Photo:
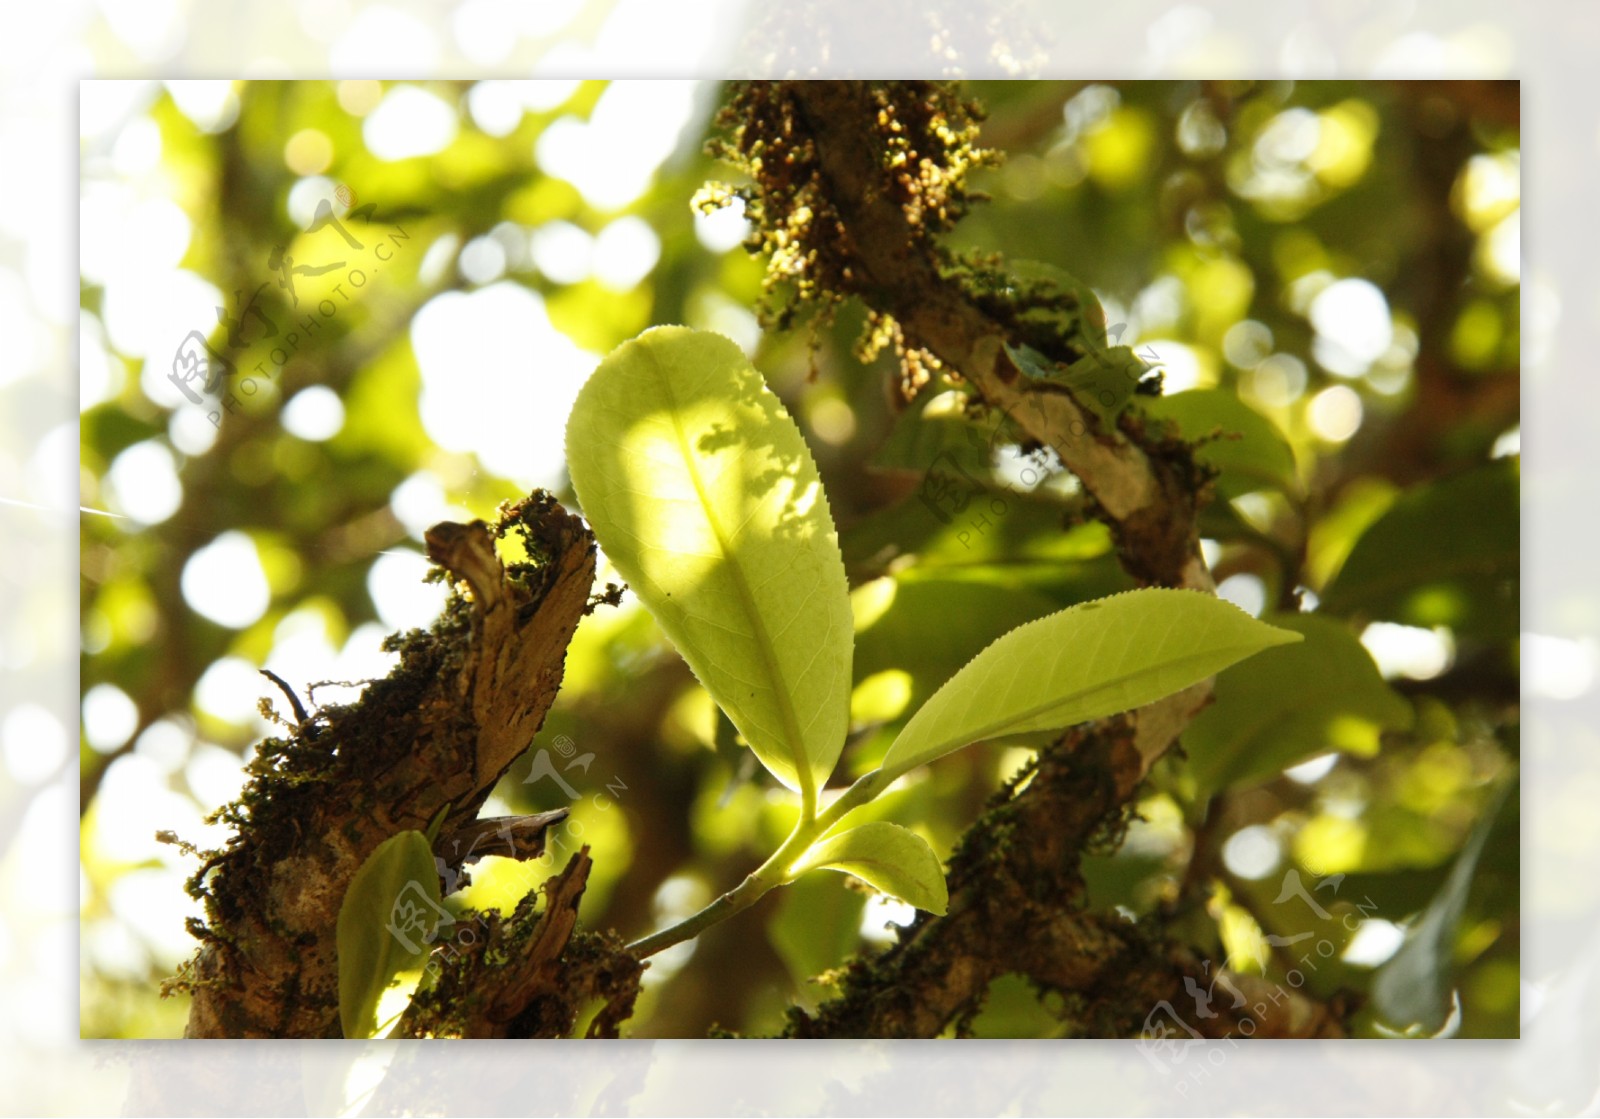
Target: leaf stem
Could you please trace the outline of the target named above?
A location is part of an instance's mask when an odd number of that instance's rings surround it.
[[[643,959],[700,934],[706,929],[754,904],[762,896],[778,883],[765,881],[752,872],[738,886],[722,895],[706,907],[682,921],[627,945],[627,950],[639,959]]]
[[[859,778],[816,819],[816,836],[822,836],[851,811],[871,801],[892,781],[894,775],[887,774],[881,768],[872,771]]]
[[[791,880],[790,868],[813,843],[849,812],[873,799],[889,782],[889,777],[881,769],[862,776],[820,815],[813,817],[814,803],[808,806],[788,838],[768,859],[737,886],[684,920],[629,944],[626,949],[638,958],[643,959],[691,938],[752,905],[772,889]]]
[[[782,872],[810,845],[816,834],[816,821],[802,816],[788,838],[762,865],[752,872],[737,886],[686,919],[628,945],[626,949],[640,960],[697,935],[706,929],[749,907],[773,888],[788,880]]]

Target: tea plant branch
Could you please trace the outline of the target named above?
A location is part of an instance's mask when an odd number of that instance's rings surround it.
[[[742,190],[756,229],[748,245],[769,254],[768,291],[790,293],[775,322],[788,326],[807,302],[827,309],[847,296],[859,298],[897,344],[908,381],[940,366],[964,378],[979,401],[1004,413],[1036,443],[1053,449],[1091,497],[1091,511],[1111,529],[1121,564],[1138,582],[1214,593],[1214,582],[1198,547],[1197,516],[1209,490],[1187,444],[1146,423],[1136,409],[1096,410],[1071,387],[1022,369],[1015,356],[1030,347],[1063,367],[1098,353],[1092,296],[1064,292],[1055,334],[1027,318],[1007,285],[994,282],[1001,267],[958,263],[936,240],[966,208],[965,172],[985,157],[971,148],[977,130],[951,89],[921,82],[752,82],[737,87],[721,120],[730,133],[721,151],[754,180]],[[1181,994],[1185,968],[1114,916],[1084,914],[1078,864],[1100,824],[1130,800],[1144,775],[1209,699],[1211,683],[1203,681],[1140,710],[1138,717],[1076,729],[1046,758],[1029,786],[969,829],[950,865],[950,909],[945,917],[920,916],[887,954],[851,964],[836,998],[811,1015],[794,1011],[788,1036],[935,1036],[954,1019],[975,1014],[993,978],[1018,973],[1091,1009],[1073,1027],[1093,1037],[1137,1034],[1150,1007]],[[1293,1020],[1312,1032],[1337,1031],[1339,1014],[1317,1007]],[[837,819],[866,794],[851,788],[824,816]]]
[[[905,773],[968,745],[1077,724],[1154,703],[1270,646],[1301,639],[1204,594],[1177,588],[1146,588],[1071,607],[1017,627],[990,644],[931,695],[894,738],[880,766],[818,815],[816,789],[836,767],[848,722],[853,636],[842,558],[823,486],[798,427],[739,348],[723,336],[676,327],[657,327],[620,346],[602,361],[578,395],[567,428],[569,472],[585,514],[607,554],[762,763],[802,798],[794,831],[766,862],[701,912],[632,946],[642,957],[669,947],[754,904],[765,893],[813,869],[847,872],[924,911],[944,913],[949,897],[937,856],[923,837],[887,820],[842,827],[848,814]]]
[[[894,317],[909,347],[922,348],[967,379],[984,402],[1011,417],[1034,439],[1055,450],[1092,496],[1117,538],[1121,558],[1132,574],[1148,583],[1211,590],[1211,581],[1195,544],[1198,478],[1184,446],[1145,431],[1138,417],[1127,412],[1112,423],[1060,384],[1026,378],[1007,351],[1038,337],[1021,329],[999,301],[979,297],[948,264],[934,237],[937,224],[925,210],[904,203],[919,188],[904,181],[927,176],[933,153],[921,151],[922,166],[886,165],[881,120],[886,99],[901,121],[928,112],[937,93],[925,83],[789,82],[753,84],[740,95],[767,102],[770,113],[783,113],[798,132],[794,145],[810,162],[783,169],[792,179],[813,171],[815,191],[828,213],[812,217],[819,224],[837,216],[838,230],[822,233],[805,246],[820,258],[814,265],[836,295],[856,295],[874,311]],[[1090,343],[1084,338],[1061,338],[1058,353],[1089,353]],[[781,188],[774,177],[757,174],[757,189]],[[961,167],[932,169],[948,180]]]
[[[640,959],[645,959],[667,948],[697,936],[707,929],[752,906],[773,888],[783,884],[782,868],[800,854],[809,844],[809,837],[798,828],[771,857],[736,886],[684,920],[629,944],[627,950]]]
[[[772,889],[793,880],[793,865],[808,849],[837,825],[853,810],[870,802],[889,785],[895,775],[880,768],[862,776],[813,819],[803,809],[801,820],[781,846],[759,867],[734,888],[686,919],[628,945],[628,950],[642,959],[690,938],[751,906]]]
[[[235,831],[223,850],[207,852],[190,888],[206,903],[206,921],[191,925],[202,946],[174,983],[192,993],[188,1037],[336,1037],[341,1033],[336,927],[342,901],[356,871],[389,838],[411,830],[448,835],[473,822],[498,778],[523,752],[542,722],[561,682],[567,643],[588,606],[594,573],[594,543],[583,524],[543,494],[508,509],[496,530],[481,523],[436,526],[427,534],[431,558],[465,585],[430,631],[413,631],[394,642],[401,662],[388,678],[372,683],[357,704],[322,708],[284,737],[263,742],[240,800],[219,812]],[[503,566],[496,553],[494,532],[520,534],[534,562]],[[489,970],[476,977],[493,986]]]
[[[1134,1036],[1160,1004],[1190,1007],[1189,980],[1204,991],[1217,981],[1193,951],[1119,915],[1088,911],[1078,861],[1083,851],[1115,842],[1124,804],[1138,784],[1139,762],[1126,718],[1073,730],[1040,753],[1036,764],[995,797],[985,815],[966,833],[948,865],[951,897],[948,915],[936,919],[922,914],[881,957],[851,961],[833,980],[838,995],[812,1012],[792,1010],[783,1036],[812,1038],[937,1037],[954,1023],[959,1034],[981,1008],[991,981],[1009,973],[1024,976],[1041,991],[1068,996],[1058,1003],[1063,1032],[1071,1036]],[[1223,998],[1217,1017],[1195,1019],[1208,1036],[1339,1037],[1342,1008],[1319,1005],[1302,994],[1271,986],[1234,1008]],[[1229,976],[1229,981],[1249,989],[1247,977]]]
[[[798,313],[795,304],[810,301],[824,306],[852,295],[895,324],[902,349],[959,373],[983,403],[1008,415],[1029,437],[1054,450],[1092,498],[1093,512],[1112,529],[1121,565],[1141,583],[1214,592],[1214,582],[1198,546],[1197,519],[1206,481],[1185,443],[1148,429],[1133,408],[1109,419],[1060,383],[1025,376],[1013,358],[1019,347],[1034,343],[1064,360],[1096,350],[1086,327],[1050,339],[1005,299],[986,290],[941,247],[936,236],[957,219],[965,207],[964,173],[983,157],[971,148],[976,128],[964,128],[965,109],[948,89],[934,82],[749,82],[737,87],[722,121],[733,128],[722,153],[752,175],[749,210],[761,226],[751,244],[771,255],[768,284],[787,285],[789,272],[799,275],[794,302],[777,316],[780,325]],[[1148,770],[1210,697],[1210,684],[1200,683],[1142,712],[1136,742]]]
[[[1144,589],[1085,603],[1017,627],[988,646],[931,695],[897,734],[878,769],[862,777],[819,815],[803,810],[792,834],[772,857],[734,890],[697,915],[636,945],[646,953],[669,946],[750,905],[765,892],[814,868],[848,871],[922,910],[942,914],[949,903],[945,881],[931,847],[909,830],[881,820],[844,828],[847,817],[909,771],[976,742],[1077,724],[1144,706],[1268,647],[1299,641],[1299,635],[1262,623],[1212,597],[1175,589]]]

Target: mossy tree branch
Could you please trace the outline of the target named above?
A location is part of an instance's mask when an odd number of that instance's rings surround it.
[[[1011,357],[1014,347],[1029,346],[1064,364],[1096,351],[1080,328],[1040,332],[990,262],[957,262],[937,240],[967,208],[966,171],[990,158],[975,149],[977,113],[946,86],[919,82],[750,82],[737,87],[721,120],[730,133],[720,150],[754,180],[743,192],[756,228],[751,247],[769,253],[768,292],[779,299],[775,322],[787,326],[808,303],[824,309],[850,296],[861,300],[895,342],[913,383],[932,364],[970,383],[975,399],[1008,415],[1031,440],[1053,449],[1090,495],[1092,511],[1111,528],[1123,568],[1142,583],[1213,591],[1213,579],[1198,549],[1197,516],[1210,491],[1186,444],[1146,425],[1136,408],[1107,417],[1061,384],[1026,377]],[[950,910],[942,919],[923,915],[886,954],[853,963],[842,977],[839,997],[812,1014],[793,1012],[787,1034],[813,1037],[932,1036],[975,1015],[993,978],[1016,973],[1066,997],[1068,1029],[1093,1036],[1131,1036],[1163,999],[1177,1004],[1199,970],[1190,952],[1113,915],[1085,913],[1078,864],[1108,820],[1118,819],[1145,775],[1210,697],[1204,683],[1127,717],[1076,730],[1043,755],[1025,790],[1013,790],[966,834],[949,867]],[[1319,1036],[1340,1032],[1340,1012],[1298,998],[1288,1013],[1274,999],[1251,1014],[1251,1032],[1263,1036]],[[1072,322],[1081,307],[1063,292],[1060,322]]]
[[[1063,1028],[1074,1037],[1136,1036],[1162,1002],[1187,1010],[1192,1004],[1185,981],[1204,974],[1192,951],[1118,915],[1088,911],[1079,861],[1084,853],[1114,845],[1120,837],[1124,808],[1139,784],[1140,763],[1128,717],[1071,732],[1041,752],[1036,763],[997,794],[988,812],[965,834],[949,865],[950,910],[942,919],[922,914],[893,947],[876,957],[853,961],[836,979],[837,995],[812,1014],[791,1010],[785,1037],[936,1037],[953,1025],[959,1034],[982,1008],[990,982],[1009,973],[1026,977],[1040,992],[1058,995]],[[1197,1023],[1215,1036],[1313,1037],[1342,1035],[1339,1014],[1290,990],[1256,989],[1247,977],[1232,976],[1230,989],[1246,996],[1240,1007],[1222,997],[1217,1017]],[[1197,980],[1204,990],[1215,976]]]
[[[598,1000],[603,1004],[587,1026],[589,1037],[616,1037],[619,1023],[631,1014],[643,968],[614,935],[578,932],[578,909],[592,864],[586,846],[572,856],[564,870],[540,887],[547,904],[539,911],[535,894],[528,895],[509,918],[493,913],[478,916],[473,935],[455,952],[436,954],[431,963],[439,969],[438,980],[416,997],[403,1015],[395,1037],[518,1038],[560,1038],[572,1035],[581,1013]]]
[[[193,926],[203,945],[177,982],[193,992],[188,1037],[336,1037],[340,1034],[336,929],[340,905],[351,877],[381,841],[405,829],[423,830],[448,805],[440,834],[447,836],[473,821],[499,777],[529,745],[559,689],[568,642],[590,602],[595,560],[593,539],[581,522],[543,494],[508,509],[494,531],[481,522],[435,526],[427,535],[431,558],[465,585],[432,628],[394,639],[402,662],[388,678],[373,683],[356,704],[317,710],[286,737],[263,742],[245,792],[219,815],[236,829],[226,848],[208,854],[191,887],[206,902],[207,922]],[[574,909],[587,874],[587,857],[569,870],[550,906]],[[496,535],[518,535],[533,560],[505,565],[497,554]],[[568,923],[533,939],[542,953],[559,955],[572,931]],[[498,1029],[521,1011],[495,1004]]]
[[[1091,497],[1092,509],[1112,530],[1121,564],[1140,583],[1211,591],[1215,586],[1198,547],[1197,515],[1207,497],[1206,474],[1196,467],[1188,444],[1147,427],[1133,408],[1111,423],[1061,385],[1023,377],[1008,354],[1008,346],[1031,345],[1064,362],[1093,351],[1083,334],[1044,330],[991,273],[956,263],[937,238],[957,221],[970,203],[964,176],[990,157],[975,151],[975,111],[942,84],[920,82],[754,82],[737,87],[722,121],[733,130],[721,150],[753,176],[747,205],[759,228],[752,244],[769,254],[768,291],[790,290],[792,297],[774,316],[779,325],[793,321],[807,303],[825,308],[852,295],[893,322],[899,348],[915,363],[930,362],[952,370],[969,383],[979,401],[1009,416],[1031,438],[1055,451]],[[1146,772],[1209,699],[1210,685],[1201,683],[1143,711],[1135,738]],[[1077,304],[1065,293],[1063,309],[1076,315]]]
[[[796,277],[801,300],[858,296],[873,312],[893,317],[908,349],[923,351],[967,380],[984,403],[1007,414],[1041,445],[1051,447],[1083,484],[1117,537],[1120,557],[1131,574],[1148,584],[1211,589],[1210,577],[1198,553],[1195,523],[1203,481],[1184,444],[1147,432],[1136,413],[1112,425],[1059,385],[1025,379],[1005,351],[1008,345],[1039,343],[1053,356],[1070,360],[1092,351],[1083,337],[1045,337],[1023,326],[1018,307],[969,281],[935,239],[962,214],[969,200],[962,181],[968,169],[987,161],[970,147],[977,134],[967,106],[933,83],[782,82],[742,86],[726,119],[740,122],[732,144],[755,178],[755,213],[770,224],[766,247],[780,244],[778,269]]]

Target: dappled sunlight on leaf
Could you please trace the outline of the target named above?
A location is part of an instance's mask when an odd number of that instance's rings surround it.
[[[183,877],[201,864],[154,833],[220,845],[232,825],[203,816],[237,794],[265,739],[298,720],[267,668],[321,721],[403,660],[387,636],[436,619],[450,584],[426,581],[425,530],[441,520],[495,519],[497,506],[543,486],[601,537],[595,597],[568,644],[555,706],[489,801],[494,814],[571,809],[541,862],[484,859],[457,904],[508,911],[583,844],[594,858],[579,917],[582,929],[636,937],[711,901],[785,841],[798,821],[802,772],[823,812],[889,759],[903,773],[847,820],[876,836],[705,936],[656,956],[627,1032],[652,1037],[780,1030],[787,1007],[821,1008],[852,955],[893,942],[882,926],[916,912],[851,875],[936,905],[947,856],[1071,722],[1156,695],[1093,672],[1156,654],[1170,617],[1122,618],[1091,642],[1050,628],[1063,611],[1137,587],[1095,489],[1027,431],[1028,411],[986,406],[961,360],[903,384],[888,323],[853,299],[786,330],[763,307],[762,217],[726,164],[703,150],[718,82],[355,80],[85,83],[81,96],[80,425],[60,425],[18,469],[18,498],[70,505],[68,488],[29,498],[40,463],[79,442],[81,693],[81,1019],[85,1036],[178,1036],[189,1004],[156,991],[193,944]],[[1519,1030],[1519,816],[1483,823],[1518,759],[1522,690],[1572,706],[1592,693],[1600,655],[1576,630],[1524,631],[1519,615],[1521,313],[1537,361],[1559,316],[1548,282],[1520,296],[1522,166],[1510,87],[1345,81],[967,82],[1006,161],[971,171],[988,198],[942,238],[938,268],[1002,328],[1021,391],[1048,381],[1098,415],[1101,439],[1156,461],[1173,493],[1202,492],[1198,545],[1222,598],[1305,640],[1262,650],[1216,676],[1214,697],[1090,844],[1073,908],[1285,985],[1296,954],[1327,944],[1304,991],[1349,995],[1351,1032],[1370,1036],[1447,1012],[1446,1032],[1505,1037]],[[328,43],[342,73],[424,68],[447,52],[519,73],[578,10],[564,0],[496,25],[495,5],[468,5],[438,42],[405,13],[363,12]],[[963,1024],[976,1036],[1048,1037],[1083,1028],[1080,1005],[1019,975],[1001,976]],[[1566,861],[1546,903],[1575,913],[1597,790],[1579,774],[1529,827]],[[72,755],[39,699],[0,724],[0,754],[15,785],[47,795]],[[48,365],[49,339],[7,311],[27,304],[26,284],[5,274],[0,305],[18,372]],[[666,322],[723,334],[663,377],[633,360],[667,339]],[[23,665],[62,639],[28,601],[4,652]],[[583,34],[671,23],[667,10],[629,0]],[[1198,15],[1180,12],[1151,34],[1150,54],[1178,58]],[[176,25],[122,19],[132,58],[158,53]],[[180,342],[226,359],[214,386],[181,378]],[[1411,972],[1386,1010],[1374,1011],[1374,972]],[[362,1018],[386,1018],[409,993],[386,985]],[[1292,871],[1327,916],[1278,894]],[[501,561],[538,566],[538,549],[505,540]],[[685,59],[728,28],[701,20]]]
[[[610,355],[582,392],[567,433],[568,460],[584,511],[610,556],[770,771],[792,787],[819,786],[834,767],[847,723],[852,629],[843,569],[832,518],[808,451],[797,428],[738,349],[724,337],[662,327]]]

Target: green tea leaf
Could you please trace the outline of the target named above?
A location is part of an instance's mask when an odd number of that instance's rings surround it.
[[[1362,535],[1322,596],[1321,609],[1338,614],[1357,613],[1420,627],[1444,626],[1492,639],[1506,639],[1516,635],[1520,571],[1520,498],[1518,466],[1507,458],[1407,491]]]
[[[1083,407],[1097,414],[1102,422],[1109,424],[1123,411],[1132,399],[1139,383],[1151,368],[1128,346],[1112,346],[1083,357],[1067,368],[1060,379],[1072,392],[1075,400]]]
[[[882,769],[890,778],[973,742],[1060,728],[1139,707],[1186,688],[1263,649],[1300,640],[1300,635],[1264,624],[1227,602],[1193,591],[1153,588],[1136,590],[1076,606],[1020,626],[993,643],[953,676],[913,717],[887,752]]]
[[[847,729],[853,632],[845,575],[831,513],[815,466],[797,426],[739,348],[721,335],[665,326],[648,331],[608,355],[580,392],[567,427],[567,459],[581,507],[606,553],[767,768],[790,788],[819,787],[837,762]]]
[[[916,907],[938,915],[944,914],[948,904],[947,887],[939,860],[927,843],[914,833],[896,824],[875,821],[825,837],[812,846],[791,869],[795,877],[814,869],[834,869],[854,875],[881,891]]]
[[[1418,1026],[1431,1035],[1438,1033],[1447,1019],[1450,1000],[1456,932],[1467,901],[1470,886],[1490,832],[1514,782],[1508,781],[1497,791],[1462,850],[1442,888],[1410,930],[1398,951],[1378,971],[1371,986],[1376,1011],[1391,1024],[1404,1028]]]
[[[1151,399],[1144,405],[1147,414],[1174,422],[1186,440],[1199,440],[1218,432],[1222,436],[1203,443],[1196,453],[1197,460],[1220,470],[1216,483],[1218,493],[1226,499],[1264,488],[1291,491],[1297,487],[1294,456],[1278,426],[1227,390],[1199,389]]]
[[[1261,653],[1247,672],[1228,674],[1218,680],[1212,702],[1184,731],[1183,744],[1202,799],[1223,788],[1262,779],[1332,748],[1365,755],[1376,753],[1380,731],[1409,728],[1413,717],[1412,706],[1383,680],[1366,649],[1344,624],[1322,616],[1273,615],[1263,620],[1304,637],[1302,642]]]
[[[381,998],[397,977],[420,966],[440,925],[452,920],[442,905],[435,861],[426,835],[409,829],[387,839],[375,849],[354,875],[342,901],[337,923],[340,1015],[345,1038],[370,1038],[378,1029],[377,1013]]]

